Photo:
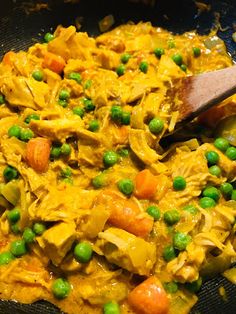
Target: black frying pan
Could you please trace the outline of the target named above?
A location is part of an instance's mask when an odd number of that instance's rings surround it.
[[[161,26],[171,31],[179,33],[195,29],[200,33],[208,33],[214,24],[215,16],[215,12],[219,12],[221,25],[224,31],[219,31],[219,36],[225,41],[228,50],[236,61],[236,44],[232,39],[232,34],[236,29],[236,0],[198,0],[212,5],[212,10],[199,15],[194,2],[190,0],[163,0],[156,0],[157,4],[153,7],[132,3],[122,0],[83,0],[78,4],[66,4],[59,0],[43,0],[39,1],[15,0],[0,0],[0,56],[12,49],[17,51],[21,49],[25,49],[37,41],[42,41],[43,34],[54,29],[59,24],[66,26],[73,24],[78,16],[84,17],[81,31],[86,31],[91,35],[99,34],[98,21],[108,14],[113,14],[115,21],[115,26],[131,20],[135,22],[141,21],[151,21],[154,25]],[[232,314],[236,313],[236,288],[220,275],[219,277],[205,282],[199,294],[199,300],[196,306],[192,309],[191,314]],[[24,305],[12,302],[4,301],[0,301],[0,314],[58,314],[62,312],[49,303],[43,301],[37,302],[31,305]],[[23,1],[26,8],[30,9],[34,3],[49,3],[51,8],[28,14],[22,7]],[[222,285],[226,289],[227,301],[223,301],[219,294],[218,290]]]

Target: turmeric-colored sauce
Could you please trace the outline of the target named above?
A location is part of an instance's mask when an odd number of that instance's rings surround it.
[[[229,267],[235,255],[234,224],[236,213],[236,189],[234,182],[236,175],[236,148],[231,140],[210,137],[199,128],[196,135],[184,142],[177,142],[165,149],[159,144],[163,135],[174,130],[181,101],[168,93],[175,79],[227,67],[233,63],[223,43],[214,32],[205,37],[192,32],[176,35],[147,23],[139,23],[120,26],[95,38],[89,37],[86,33],[76,32],[74,25],[67,28],[59,26],[53,34],[46,34],[45,43],[37,43],[26,51],[7,52],[0,65],[0,264],[0,298],[29,304],[42,299],[53,303],[67,314],[103,313],[176,314],[188,313],[197,300],[196,294],[206,276],[222,272]],[[235,109],[234,96],[198,119],[210,130],[225,116],[231,116]]]

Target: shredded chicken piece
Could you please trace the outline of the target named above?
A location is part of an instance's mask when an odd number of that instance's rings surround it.
[[[94,38],[83,32],[77,32],[75,26],[64,27],[58,26],[47,43],[37,43],[25,51],[7,53],[0,64],[0,282],[1,298],[27,303],[43,300],[52,302],[67,314],[101,314],[105,303],[116,301],[123,314],[134,314],[135,306],[131,305],[130,297],[153,280],[161,297],[150,297],[152,304],[146,298],[153,293],[146,288],[137,300],[138,306],[145,304],[145,314],[149,313],[149,307],[157,314],[162,299],[166,301],[164,314],[187,314],[197,300],[197,296],[187,290],[188,284],[200,279],[203,275],[211,276],[227,269],[236,258],[235,223],[236,212],[235,191],[228,196],[221,184],[234,182],[236,178],[236,161],[228,153],[223,153],[211,143],[215,140],[199,133],[198,120],[191,122],[188,129],[192,132],[186,141],[176,141],[171,146],[163,136],[175,129],[182,101],[171,92],[176,83],[176,79],[233,65],[232,61],[225,48],[223,41],[218,38],[215,32],[202,36],[192,31],[178,36],[147,23],[121,25]],[[214,126],[221,118],[235,114],[235,100],[233,96],[199,118],[206,125]],[[222,170],[218,176],[213,175],[206,155],[209,151],[220,157],[216,164]],[[163,288],[176,281],[181,283],[175,293],[168,293]],[[102,27],[107,29],[114,22],[109,15]],[[193,52],[193,47],[198,48],[198,57]],[[40,9],[44,7],[34,5],[32,9]],[[209,192],[209,187],[214,187],[213,193]],[[198,7],[207,8],[197,2]]]

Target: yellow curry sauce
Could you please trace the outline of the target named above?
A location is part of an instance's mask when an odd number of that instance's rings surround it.
[[[165,132],[173,130],[178,118],[178,109],[181,104],[177,99],[170,99],[167,94],[173,79],[231,66],[232,61],[227,53],[223,42],[213,34],[201,36],[191,32],[176,36],[148,23],[122,25],[93,39],[85,33],[77,33],[75,27],[64,28],[59,26],[47,43],[34,45],[26,52],[8,52],[0,65],[0,174],[1,178],[0,193],[0,298],[29,303],[42,299],[50,301],[68,314],[85,313],[110,313],[103,306],[111,301],[117,313],[139,313],[143,314],[188,313],[197,300],[195,293],[201,286],[201,278],[226,270],[235,257],[234,224],[236,212],[235,202],[236,196],[228,184],[236,178],[236,161],[225,153],[225,146],[214,145],[213,139],[201,143],[196,139],[174,145],[166,152],[159,146],[159,141]],[[65,286],[63,292],[59,283]]]

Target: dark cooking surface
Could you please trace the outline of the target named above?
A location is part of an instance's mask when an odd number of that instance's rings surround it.
[[[155,25],[161,26],[173,32],[181,32],[196,29],[201,33],[208,33],[212,26],[215,18],[214,12],[220,12],[221,16],[220,20],[223,28],[228,27],[227,30],[219,32],[219,36],[225,40],[228,50],[236,60],[236,44],[232,40],[232,34],[236,29],[236,0],[227,0],[223,1],[217,0],[205,0],[204,3],[211,3],[213,10],[210,12],[204,12],[198,16],[196,7],[192,0],[173,1],[169,0],[157,0],[157,5],[153,8],[147,7],[141,4],[128,3],[122,0],[81,0],[81,4],[64,4],[59,0],[48,0],[51,5],[51,10],[41,10],[40,12],[27,15],[22,8],[22,2],[26,3],[26,0],[0,0],[0,56],[9,50],[14,49],[14,50],[25,49],[37,41],[41,41],[44,33],[53,29],[59,24],[66,26],[74,24],[77,16],[84,16],[82,31],[86,31],[93,35],[99,34],[98,21],[108,14],[113,14],[117,25],[131,20],[135,22],[142,20],[145,21],[150,21]],[[190,313],[196,314],[232,314],[236,313],[236,288],[220,275],[219,277],[205,283],[202,288],[199,294],[199,302]],[[0,314],[57,314],[61,312],[49,303],[41,301],[31,305],[23,305],[16,303],[5,301],[0,301]],[[223,301],[219,294],[218,290],[222,285],[225,288],[228,301]],[[42,0],[38,2],[44,3],[48,1]],[[37,2],[31,0],[31,4]],[[232,28],[235,22],[235,30]]]
[[[135,22],[141,21],[150,21],[154,24],[162,27],[174,32],[182,32],[195,29],[201,33],[208,33],[213,25],[214,17],[214,12],[220,12],[221,17],[220,20],[223,28],[228,27],[227,31],[219,32],[220,37],[225,40],[228,50],[231,54],[235,53],[236,48],[236,44],[232,41],[233,25],[236,21],[236,0],[201,0],[207,3],[212,3],[212,10],[198,15],[197,8],[192,0],[180,0],[176,1],[170,0],[156,0],[158,4],[153,8],[140,4],[129,3],[124,0],[83,0],[78,4],[64,4],[62,0],[0,0],[0,56],[5,52],[12,49],[18,50],[27,48],[38,40],[42,40],[42,34],[55,28],[59,23],[65,26],[73,24],[78,16],[84,17],[81,30],[86,31],[93,35],[99,34],[98,21],[105,16],[112,13],[115,18],[116,25],[127,22],[131,20]],[[48,2],[51,8],[28,14],[22,7],[22,3],[26,3],[25,8],[31,9],[30,4],[39,2],[42,3]]]

